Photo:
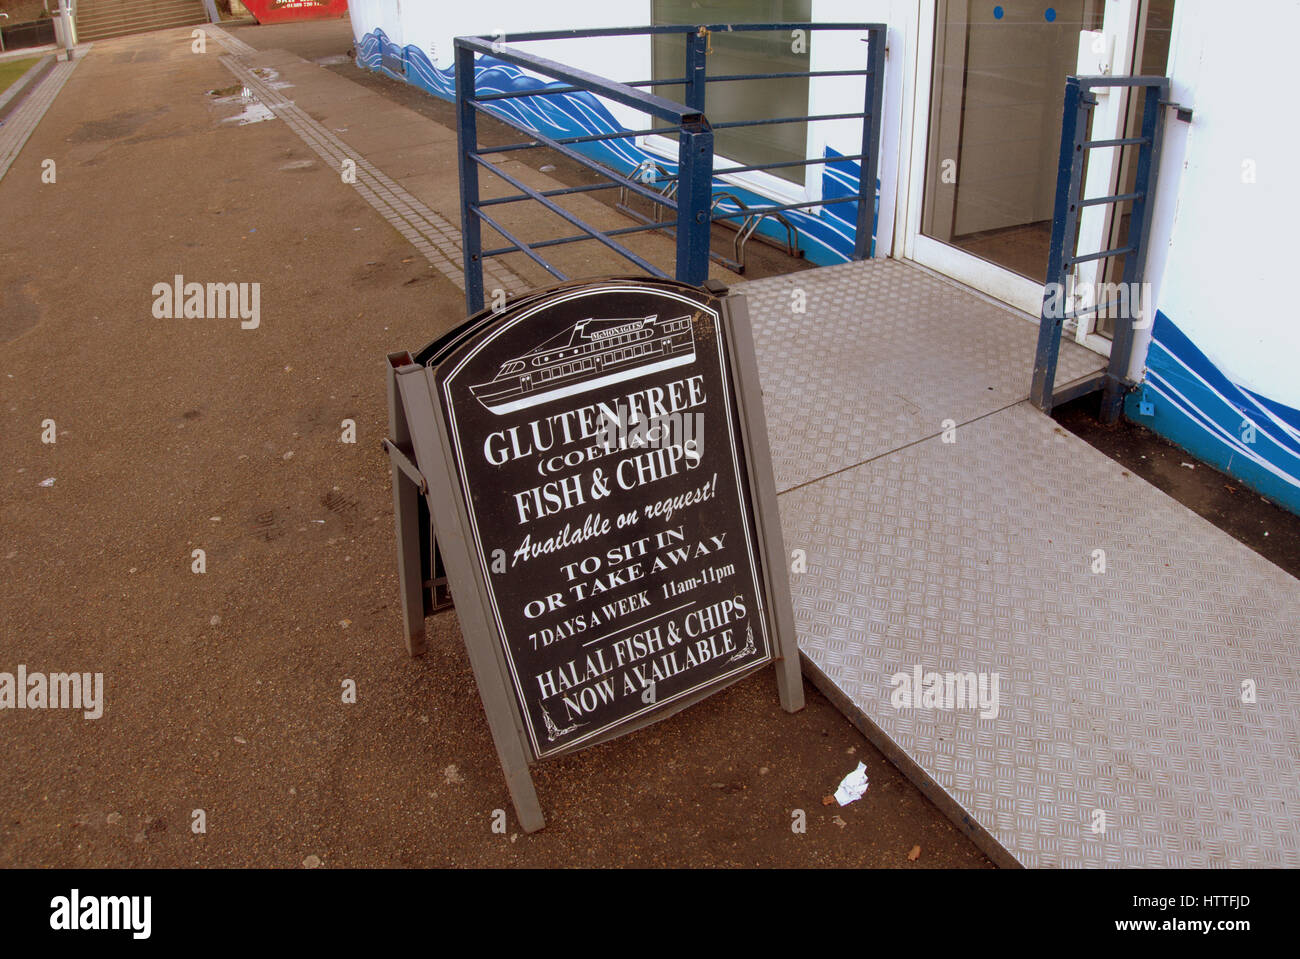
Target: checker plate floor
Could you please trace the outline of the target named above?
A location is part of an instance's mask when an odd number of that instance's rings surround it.
[[[976,329],[942,335],[932,319],[961,306],[945,323],[977,326],[986,311],[1000,312],[987,338],[1023,359],[1012,384],[1028,384],[1034,327],[970,294],[955,297],[950,286],[900,262],[875,261],[747,284],[762,366],[786,549],[806,551],[807,571],[791,576],[800,649],[851,705],[846,710],[881,735],[990,837],[995,850],[1027,866],[1300,866],[1300,583],[1024,403],[986,398],[1003,389],[1008,377]],[[998,715],[982,717],[978,709],[895,708],[890,677],[919,666],[926,672],[998,674]],[[850,313],[820,314],[816,274],[855,270],[869,277],[855,307],[864,325],[845,340]],[[919,273],[934,296],[892,293],[898,271]],[[1058,383],[1083,374],[1100,358],[1066,353]],[[773,313],[790,302],[791,280],[808,290],[808,314]],[[880,318],[886,308],[921,318],[909,336]],[[935,418],[957,420],[955,442],[943,443]],[[1243,683],[1254,684],[1256,702],[1243,702]],[[904,395],[920,412],[905,410],[891,395]],[[1104,550],[1105,572],[1093,573],[1098,550]],[[875,288],[888,304],[866,307]]]
[[[735,285],[749,302],[779,492],[941,432],[945,419],[961,424],[1028,397],[1037,333],[1036,325],[953,282],[899,260],[878,259],[817,269]],[[1062,344],[1056,382],[1062,385],[1104,366],[1104,358],[1068,341]]]

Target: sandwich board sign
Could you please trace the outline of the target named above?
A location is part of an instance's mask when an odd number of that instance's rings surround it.
[[[422,651],[424,614],[454,601],[478,687],[521,825],[530,832],[544,825],[527,764],[611,739],[663,718],[776,661],[781,705],[791,713],[804,705],[789,589],[752,339],[743,297],[662,280],[612,279],[553,287],[482,313],[419,352],[389,355],[390,438],[400,573],[408,648]]]

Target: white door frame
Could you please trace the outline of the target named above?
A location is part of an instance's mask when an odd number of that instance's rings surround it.
[[[1090,50],[1081,36],[1078,69],[1094,74],[1131,75],[1140,46],[1140,9],[1146,5],[1142,0],[1109,0],[1099,42],[1101,52],[1094,45]],[[1095,89],[1098,102],[1093,112],[1090,139],[1109,139],[1124,137],[1128,118],[1129,90],[1121,88]],[[1117,148],[1100,148],[1091,151],[1082,194],[1085,199],[1116,194],[1120,180],[1122,151]],[[1114,204],[1087,207],[1081,211],[1078,247],[1084,251],[1099,251],[1112,247]],[[1111,339],[1094,332],[1097,314],[1091,313],[1079,317],[1074,339],[1083,346],[1109,356]],[[1095,290],[1104,279],[1103,259],[1076,265],[1073,273],[1075,288]]]
[[[938,0],[919,0],[915,65],[906,85],[903,127],[911,130],[911,136],[900,138],[900,170],[896,216],[896,235],[901,238],[901,254],[1030,315],[1036,323],[1041,311],[1044,289],[1043,285],[960,249],[920,234],[930,116],[931,89],[935,44],[935,23]],[[1128,74],[1132,59],[1139,9],[1143,0],[1105,0],[1103,30],[1112,46],[1117,74]],[[1082,344],[1098,352],[1109,353],[1110,339],[1091,333],[1091,322],[1078,338]],[[1091,133],[1094,138],[1121,137],[1117,129],[1108,133],[1098,128]],[[1119,171],[1110,170],[1107,178],[1114,182]],[[1114,122],[1122,123],[1123,110],[1118,110],[1119,119]],[[1088,195],[1106,195],[1090,191]]]

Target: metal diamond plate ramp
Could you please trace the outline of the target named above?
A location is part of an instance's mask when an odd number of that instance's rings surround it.
[[[954,444],[930,439],[786,493],[780,499],[786,548],[806,550],[807,572],[791,576],[801,650],[849,702],[1009,854],[1025,866],[1300,866],[1300,583],[1024,403],[959,427]],[[999,708],[995,718],[971,709],[894,708],[890,677],[919,665],[927,672],[998,673]],[[829,456],[845,456],[830,433],[823,448]],[[877,399],[857,388],[851,395],[864,408]],[[1093,573],[1097,550],[1105,550],[1105,572]],[[1247,681],[1256,688],[1257,702],[1242,702]],[[869,336],[852,348],[871,353]]]
[[[735,285],[748,298],[779,492],[942,432],[944,419],[964,423],[1027,398],[1038,329],[1023,316],[955,283],[899,260],[877,259],[817,269]],[[1057,379],[1060,385],[1103,367],[1105,359],[1068,341],[1062,344]]]

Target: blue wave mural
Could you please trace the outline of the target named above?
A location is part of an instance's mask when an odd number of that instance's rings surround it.
[[[546,89],[565,85],[547,82],[487,55],[476,58],[476,88],[480,93],[538,91],[537,96],[487,103],[486,108],[534,131],[556,138],[627,131],[597,97],[585,92],[545,93]],[[454,68],[438,69],[420,48],[412,44],[402,47],[391,41],[382,29],[373,29],[360,40],[357,51],[357,65],[411,84],[437,96],[455,101]],[[799,230],[800,245],[809,261],[822,265],[845,262],[853,257],[858,201],[826,205],[817,210],[790,210],[783,213]],[[678,163],[659,154],[645,151],[629,139],[576,144],[572,147],[626,175],[653,163],[668,176],[676,176]],[[826,199],[858,195],[861,164],[854,160],[836,160],[843,155],[827,147],[823,155],[828,161],[822,168],[822,196]],[[714,190],[730,192],[752,208],[773,205],[772,199],[715,177]],[[785,230],[770,218],[761,224],[758,232],[784,242]],[[871,247],[874,251],[880,184],[876,181]],[[718,212],[736,212],[740,208],[730,200],[717,203]],[[405,73],[391,69],[388,64],[400,64]]]
[[[1232,382],[1164,313],[1157,311],[1143,385],[1125,400],[1127,417],[1154,430],[1214,467],[1237,478],[1286,509],[1300,514],[1300,411],[1261,396]]]

